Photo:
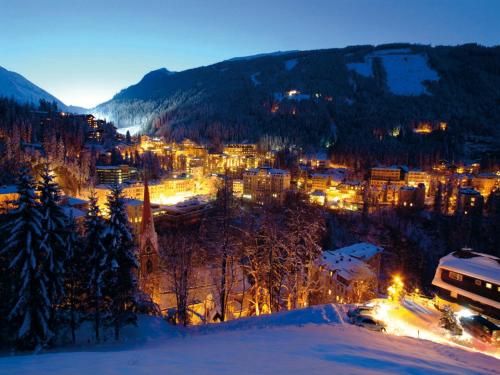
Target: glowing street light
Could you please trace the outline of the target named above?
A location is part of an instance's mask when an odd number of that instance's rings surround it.
[[[404,294],[404,284],[400,275],[395,275],[392,280],[392,284],[388,287],[387,291],[390,299],[394,301],[398,301],[401,300]]]

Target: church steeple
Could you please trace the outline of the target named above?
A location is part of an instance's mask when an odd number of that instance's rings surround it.
[[[154,225],[151,207],[149,191],[148,182],[147,178],[145,178],[144,185],[143,209],[142,215],[141,232],[141,238],[143,233],[147,232],[150,226],[152,226],[154,232]]]
[[[158,291],[159,252],[157,234],[155,230],[150,200],[148,181],[145,176],[144,185],[144,193],[142,219],[141,226],[139,246],[140,276],[140,286],[143,291],[151,296],[155,301]]]

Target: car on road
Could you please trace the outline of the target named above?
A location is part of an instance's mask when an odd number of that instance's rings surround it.
[[[348,310],[347,315],[351,319],[356,317],[360,315],[369,315],[374,311],[374,307],[368,306],[358,306]]]
[[[473,315],[469,316],[465,316],[460,318],[460,323],[463,329],[468,333],[474,337],[484,342],[493,344],[498,345],[500,344],[500,327],[487,319],[480,315]]]
[[[363,327],[372,331],[385,332],[386,330],[385,324],[381,322],[370,316],[364,315],[359,315],[352,318],[351,319],[351,323],[357,326]]]

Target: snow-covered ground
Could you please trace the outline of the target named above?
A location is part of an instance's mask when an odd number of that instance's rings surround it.
[[[0,358],[0,374],[66,375],[81,374],[249,374],[384,374],[392,373],[431,374],[499,374],[500,361],[496,358],[475,352],[428,341],[373,332],[344,323],[344,310],[341,306],[326,305],[272,315],[233,321],[224,324],[194,327],[184,329],[172,327],[155,318],[142,317],[139,328],[126,328],[127,342],[80,349],[71,351],[67,350],[38,355],[8,356]]]
[[[285,64],[285,69],[286,71],[290,71],[297,65],[298,61],[297,59],[289,59],[291,60],[286,60],[284,64]]]
[[[363,62],[359,63],[348,63],[347,68],[354,71],[363,76],[368,77],[373,77],[373,59],[376,57],[380,58],[387,75],[387,85],[390,91],[397,95],[415,95],[428,94],[427,88],[424,84],[425,81],[435,81],[439,79],[439,75],[429,66],[425,55],[414,53],[408,49],[392,49],[387,50],[378,50],[366,55]]]
[[[257,79],[257,76],[261,75],[260,74],[260,72],[257,72],[252,74],[251,73],[250,78],[251,80],[253,85],[256,86],[260,85],[262,83]]]

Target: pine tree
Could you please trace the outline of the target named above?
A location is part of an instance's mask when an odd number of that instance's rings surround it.
[[[453,311],[448,304],[443,308],[442,313],[442,315],[440,319],[440,326],[451,332],[452,335],[460,335],[462,334],[462,330]]]
[[[119,185],[114,185],[108,198],[107,206],[110,214],[107,226],[106,235],[106,245],[108,252],[107,264],[106,269],[110,271],[107,280],[107,287],[110,292],[111,302],[111,323],[114,327],[115,333],[115,339],[118,341],[121,327],[128,324],[136,324],[137,317],[133,311],[135,304],[134,296],[136,288],[136,283],[134,270],[138,267],[134,252],[134,245],[133,238],[129,224],[122,190]]]
[[[16,278],[13,282],[16,294],[13,305],[8,316],[9,321],[15,326],[17,340],[19,347],[28,349],[44,347],[53,335],[49,327],[51,315],[51,304],[48,291],[48,279],[46,273],[47,256],[40,248],[42,237],[42,217],[39,204],[35,201],[35,184],[27,169],[23,168],[20,172],[17,186],[19,197],[14,203],[14,209],[9,212],[7,221],[2,230],[8,233],[7,239],[1,253],[8,254],[9,266]]]
[[[83,309],[83,297],[86,290],[85,285],[85,280],[84,275],[87,273],[88,265],[82,251],[82,245],[81,240],[78,235],[76,224],[74,217],[70,215],[65,229],[66,235],[66,264],[65,269],[66,291],[64,303],[64,307],[68,310],[68,315],[67,322],[70,327],[73,345],[76,341],[76,330],[80,322],[80,318],[79,314]]]
[[[14,295],[12,285],[13,287],[12,281],[16,276],[8,266],[8,254],[0,251],[0,347],[4,347],[10,342],[13,335],[10,324],[8,322],[7,317],[10,311],[10,303],[13,299]],[[0,240],[2,244],[6,243],[8,235],[5,231],[0,231]],[[1,215],[0,220],[1,222],[0,227],[4,227],[8,215]]]
[[[86,217],[85,226],[85,246],[84,251],[88,258],[89,269],[88,290],[89,288],[88,299],[89,308],[93,310],[94,318],[96,342],[99,342],[102,322],[102,317],[103,313],[106,308],[105,304],[104,285],[105,265],[107,258],[107,251],[104,245],[105,225],[104,221],[101,216],[95,193],[92,193],[89,202],[89,209]]]
[[[64,278],[65,274],[64,269],[66,258],[66,229],[67,217],[60,204],[60,191],[58,186],[53,180],[53,176],[47,163],[41,173],[41,180],[37,188],[41,205],[40,210],[42,217],[41,223],[42,231],[42,239],[40,245],[40,250],[45,254],[47,263],[48,290],[49,298],[54,309],[60,303],[64,295]]]

